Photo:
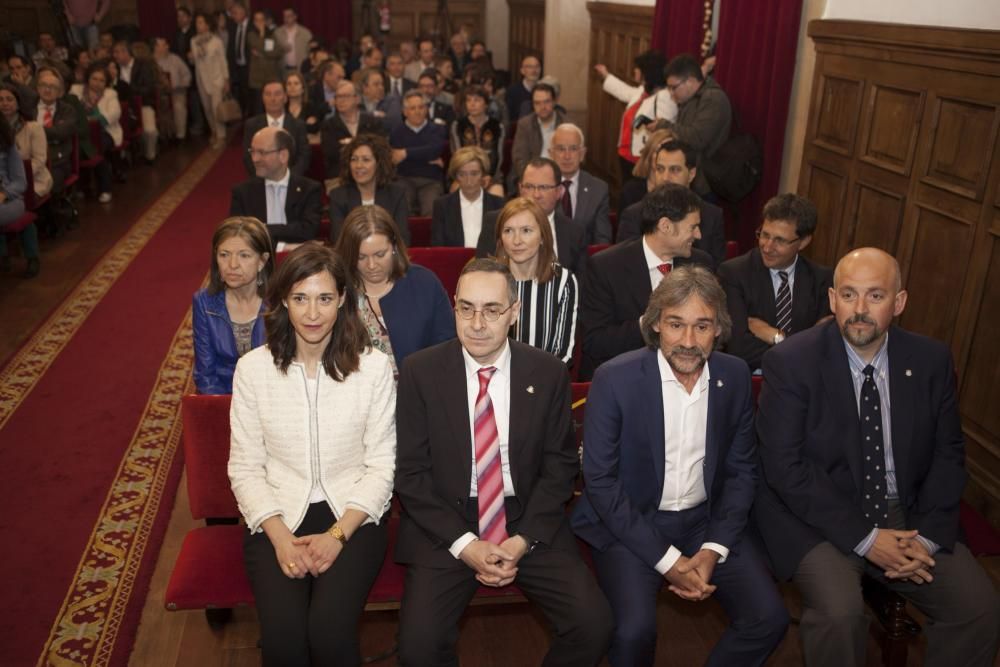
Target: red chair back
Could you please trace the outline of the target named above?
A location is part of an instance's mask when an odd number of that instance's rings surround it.
[[[753,394],[755,409],[758,401],[763,379],[763,375],[754,375],[751,377],[752,383],[752,394]]]
[[[617,211],[611,211],[609,214],[609,218],[612,229],[612,239],[616,239],[618,230],[618,215]]]
[[[182,400],[183,440],[191,514],[194,519],[239,517],[240,513],[231,489],[227,471],[230,446],[230,431],[229,412],[231,395],[186,395]]]
[[[429,247],[431,244],[431,218],[422,216],[412,216],[408,218],[408,223],[410,234],[410,247]]]
[[[450,299],[454,295],[459,277],[463,268],[475,256],[475,249],[462,247],[415,247],[409,249],[409,257],[412,262],[428,268],[435,273],[443,285]]]
[[[612,244],[592,244],[587,247],[588,256],[592,256],[608,248]]]
[[[726,251],[725,258],[728,260],[736,257],[739,255],[738,244],[736,241],[727,241],[726,246]]]

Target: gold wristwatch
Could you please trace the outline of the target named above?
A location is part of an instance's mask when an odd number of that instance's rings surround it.
[[[334,523],[327,531],[330,535],[336,539],[344,545],[347,543],[347,538],[343,531],[338,523]]]

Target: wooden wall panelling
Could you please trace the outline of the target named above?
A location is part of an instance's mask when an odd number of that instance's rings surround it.
[[[621,182],[617,151],[618,134],[625,105],[603,91],[601,80],[593,70],[593,64],[604,63],[611,73],[626,81],[631,81],[634,57],[649,49],[654,8],[603,2],[588,2],[587,8],[591,15],[591,55],[588,69],[587,168],[599,177],[611,183],[616,190]]]
[[[507,67],[511,74],[511,84],[519,82],[521,78],[519,73],[520,63],[524,56],[530,53],[543,54],[543,66],[544,62],[545,4],[544,0],[507,0],[509,8],[509,21],[508,52],[509,62]],[[497,63],[497,67],[502,67],[503,63]]]
[[[821,222],[808,254],[830,265],[851,248],[871,244],[893,253],[900,262],[910,299],[899,323],[904,327],[943,340],[951,346],[961,382],[959,395],[971,481],[967,496],[1000,526],[1000,382],[1000,117],[1000,32],[834,21],[812,21],[808,29],[818,48],[799,190],[816,202]]]
[[[438,0],[391,0],[391,21],[390,32],[384,38],[389,49],[395,49],[403,41],[427,35],[436,38],[440,31],[439,27]],[[485,0],[448,0],[448,9],[450,24],[450,33],[442,36],[444,47],[447,48],[451,32],[457,31],[462,24],[472,25],[474,35],[482,36],[487,28],[485,18]],[[360,35],[361,0],[353,0],[354,34]]]

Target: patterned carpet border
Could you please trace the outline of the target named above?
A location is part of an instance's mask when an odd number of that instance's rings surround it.
[[[66,596],[37,665],[105,667],[109,664],[140,568],[150,534],[159,512],[164,490],[180,439],[182,422],[180,415],[181,398],[189,389],[194,354],[190,309],[174,336],[134,435],[119,467]]]
[[[101,300],[166,220],[199,183],[223,153],[207,149],[150,208],[145,212],[122,239],[116,243],[77,287],[0,372],[0,429],[2,429],[16,409],[22,403]]]

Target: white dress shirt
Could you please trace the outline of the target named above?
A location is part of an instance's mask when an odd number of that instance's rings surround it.
[[[127,65],[119,66],[119,78],[127,83],[131,84],[131,73],[135,62],[134,58],[131,58]]]
[[[290,170],[286,169],[284,177],[277,181],[265,179],[265,192],[267,207],[267,217],[266,224],[287,224],[287,220],[285,214],[285,206],[290,175]]]
[[[558,258],[558,245],[555,222],[555,208],[547,217],[550,227],[552,235],[553,243],[553,253],[556,258]],[[558,202],[556,206],[559,206]]]
[[[707,500],[703,464],[705,459],[710,377],[708,365],[704,366],[695,386],[690,393],[680,382],[662,354],[658,352],[657,357],[661,380],[664,420],[664,479],[659,511],[681,511],[697,507]],[[677,548],[671,545],[655,567],[660,574],[664,574],[671,569],[682,554]],[[715,543],[705,542],[702,549],[710,549],[721,555],[720,562],[724,562],[729,552],[728,548]]]
[[[655,290],[663,279],[665,275],[660,272],[658,266],[664,263],[652,250],[643,235],[642,242],[643,250],[646,261],[652,289]],[[673,259],[665,262],[673,267]]]
[[[267,126],[270,127],[283,128],[285,115],[284,111],[279,117],[275,118],[269,115],[266,115]]]
[[[504,492],[505,497],[514,496],[514,488],[510,472],[509,451],[510,358],[510,350],[509,343],[505,343],[503,350],[493,364],[484,366],[475,361],[463,347],[462,351],[466,374],[468,414],[472,448],[472,457],[470,492],[470,497],[478,497],[475,451],[475,407],[479,391],[478,370],[491,366],[497,369],[492,376],[487,391],[491,400],[498,434]],[[467,532],[454,541],[449,549],[450,553],[457,559],[464,548],[477,538],[476,534]]]
[[[464,246],[474,248],[477,246],[482,227],[483,203],[484,203],[483,190],[480,188],[478,198],[471,201],[465,198],[464,194],[459,189],[459,198],[464,239]]]
[[[536,118],[538,122],[542,139],[542,143],[540,155],[543,156],[548,156],[552,137],[556,127],[556,119],[554,114],[553,116],[547,124]]]

